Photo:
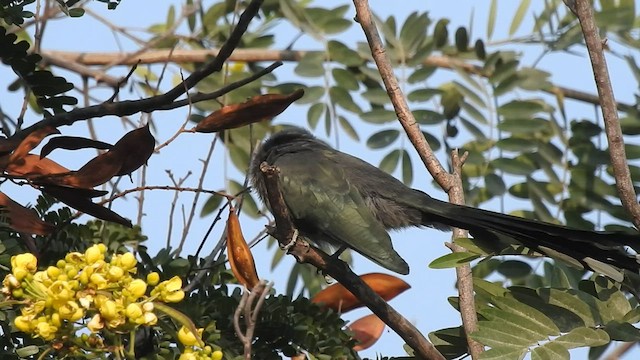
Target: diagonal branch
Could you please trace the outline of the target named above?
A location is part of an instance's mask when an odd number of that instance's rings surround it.
[[[636,228],[640,229],[640,208],[628,165],[623,137],[616,108],[617,108],[610,79],[602,44],[596,25],[591,2],[587,0],[576,0],[571,3],[571,9],[578,18],[580,22],[591,62],[604,120],[606,134],[609,145],[609,151],[617,189],[623,206],[629,213]]]

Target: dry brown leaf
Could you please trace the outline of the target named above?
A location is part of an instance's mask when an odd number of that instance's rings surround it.
[[[9,164],[13,163],[17,160],[22,158],[28,154],[32,150],[39,145],[42,140],[47,136],[54,134],[61,134],[57,128],[50,126],[46,126],[36,130],[32,132],[24,138],[9,157]]]
[[[131,222],[111,210],[93,202],[89,198],[82,196],[82,191],[78,191],[78,189],[61,187],[59,186],[43,186],[42,191],[54,197],[69,206],[77,210],[100,219],[120,224],[128,227],[132,227]]]
[[[314,303],[320,304],[325,307],[343,313],[362,306],[364,304],[342,285],[337,282],[317,293],[311,300]],[[380,273],[368,273],[359,277],[376,293],[386,301],[390,300],[399,294],[410,288],[410,285],[401,279],[391,275]]]
[[[0,207],[3,207],[7,211],[7,215],[9,219],[10,227],[17,232],[22,233],[34,234],[43,236],[52,232],[56,228],[52,225],[43,221],[38,217],[36,212],[21,205],[10,198],[5,194],[0,192]]]
[[[123,136],[113,147],[109,152],[114,152],[123,158],[122,166],[115,176],[121,176],[130,174],[145,164],[153,153],[155,146],[155,139],[150,131],[149,122],[145,126],[131,131]]]
[[[95,186],[103,184],[113,178],[120,168],[122,164],[122,158],[115,153],[109,151],[95,157],[88,162],[77,171],[72,171],[62,174],[57,174],[52,176],[39,178],[38,182],[45,184],[53,184],[61,186],[89,189]]]
[[[68,136],[59,136],[51,139],[43,146],[40,153],[40,157],[44,158],[54,150],[60,148],[70,150],[75,150],[87,148],[93,148],[103,150],[109,150],[113,145],[100,141],[82,137]]]
[[[242,233],[239,221],[234,209],[230,207],[230,211],[227,223],[227,252],[232,272],[240,283],[250,290],[258,284],[259,280],[256,269],[254,259]]]
[[[45,175],[60,174],[70,171],[66,168],[54,161],[46,158],[40,159],[40,157],[34,154],[27,154],[24,156],[9,164],[6,168],[7,173],[14,176],[24,176],[28,178]]]
[[[304,90],[299,89],[287,95],[277,94],[268,94],[255,96],[244,102],[239,104],[233,104],[225,106],[201,120],[194,128],[195,132],[207,133],[236,128],[265,120],[269,120],[283,112],[287,107],[304,95]]]
[[[372,314],[357,320],[348,326],[348,329],[354,333],[353,338],[357,340],[357,344],[352,348],[356,351],[364,350],[375,344],[381,336],[385,327],[385,323],[374,314]]]

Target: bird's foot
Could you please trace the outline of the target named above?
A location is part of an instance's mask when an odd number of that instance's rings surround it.
[[[288,253],[291,248],[295,245],[298,239],[298,230],[296,229],[294,229],[292,237],[290,242],[286,244],[281,246],[281,249]]]

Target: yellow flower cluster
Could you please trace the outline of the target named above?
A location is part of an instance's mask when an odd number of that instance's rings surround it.
[[[222,350],[213,350],[211,346],[205,346],[202,348],[198,348],[199,342],[198,338],[202,338],[203,328],[197,329],[198,336],[196,337],[190,330],[183,326],[178,332],[178,340],[186,347],[178,360],[221,360],[223,356]]]
[[[85,320],[86,328],[95,333],[105,328],[116,332],[130,331],[141,325],[155,325],[158,319],[154,311],[154,301],[165,302],[179,302],[185,297],[179,276],[160,283],[158,273],[148,274],[146,281],[135,277],[137,261],[132,253],[114,255],[107,263],[105,256],[107,248],[104,244],[97,244],[87,249],[84,254],[76,252],[70,253],[62,260],[42,271],[37,271],[37,259],[30,253],[13,256],[11,260],[12,273],[6,276],[3,282],[2,292],[6,297],[21,301],[20,315],[15,318],[14,325],[20,331],[48,340],[74,335],[83,326],[79,324],[79,320]],[[155,286],[150,295],[146,295],[148,286]]]

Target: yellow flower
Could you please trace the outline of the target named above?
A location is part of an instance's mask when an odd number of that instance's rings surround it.
[[[126,270],[134,269],[137,264],[137,261],[132,253],[127,252],[119,256],[119,260],[120,266]]]
[[[197,360],[197,357],[195,353],[190,349],[185,349],[178,359],[179,360]]]
[[[147,288],[147,284],[141,279],[135,279],[129,283],[123,291],[123,295],[130,299],[128,300],[135,301],[145,295]]]
[[[124,269],[118,266],[111,266],[108,271],[108,276],[109,280],[117,282],[119,280],[124,276]]]
[[[71,321],[76,321],[80,319],[84,316],[84,310],[74,301],[68,301],[57,309],[59,314],[60,314],[60,318],[65,319]]]
[[[40,322],[36,325],[35,332],[37,335],[48,341],[54,339],[57,331],[57,327],[54,326],[45,321],[46,322]]]
[[[112,300],[106,300],[100,305],[99,310],[100,313],[105,319],[110,320],[115,318],[118,316],[117,307],[116,303]]]
[[[149,326],[153,326],[154,325],[157,323],[157,317],[154,313],[150,312],[145,312],[143,317],[144,319],[144,324]]]
[[[140,305],[136,303],[130,303],[126,308],[125,313],[129,319],[134,320],[143,316],[143,310],[141,306],[142,305]]]
[[[183,345],[188,346],[194,346],[199,344],[199,339],[201,339],[202,335],[204,329],[202,328],[197,329],[197,337],[188,329],[184,326],[182,326],[177,334],[179,340]]]
[[[51,266],[49,266],[46,271],[47,275],[52,279],[57,279],[57,278],[62,272],[59,268]]]
[[[152,292],[151,295],[159,294],[160,299],[166,302],[179,302],[183,299],[185,295],[181,288],[182,288],[182,280],[178,276],[174,276],[174,277],[166,281],[161,282]]]
[[[101,274],[97,273],[93,273],[89,278],[89,281],[96,286],[97,289],[104,289],[107,285],[107,280]]]
[[[157,285],[160,279],[160,277],[158,273],[156,272],[152,272],[148,274],[146,278],[146,282],[150,285],[153,286]]]
[[[17,316],[14,321],[14,324],[18,330],[28,333],[32,330],[32,322],[33,316]]]
[[[95,314],[92,318],[87,324],[87,328],[94,333],[99,331],[104,328],[104,323],[101,318],[100,314]]]
[[[37,268],[37,258],[33,254],[29,253],[24,253],[18,255],[12,256],[11,261],[12,268],[22,268],[30,272],[34,272]]]
[[[71,299],[75,297],[75,292],[71,288],[70,284],[65,281],[54,281],[47,291],[48,294],[52,299],[62,301],[66,301]]]
[[[104,251],[102,251],[102,248],[98,245],[93,245],[86,250],[84,256],[85,254],[85,260],[87,264],[93,264],[100,260],[104,260]]]
[[[213,352],[211,356],[211,360],[221,360],[223,357],[223,352],[219,350],[217,350]]]

